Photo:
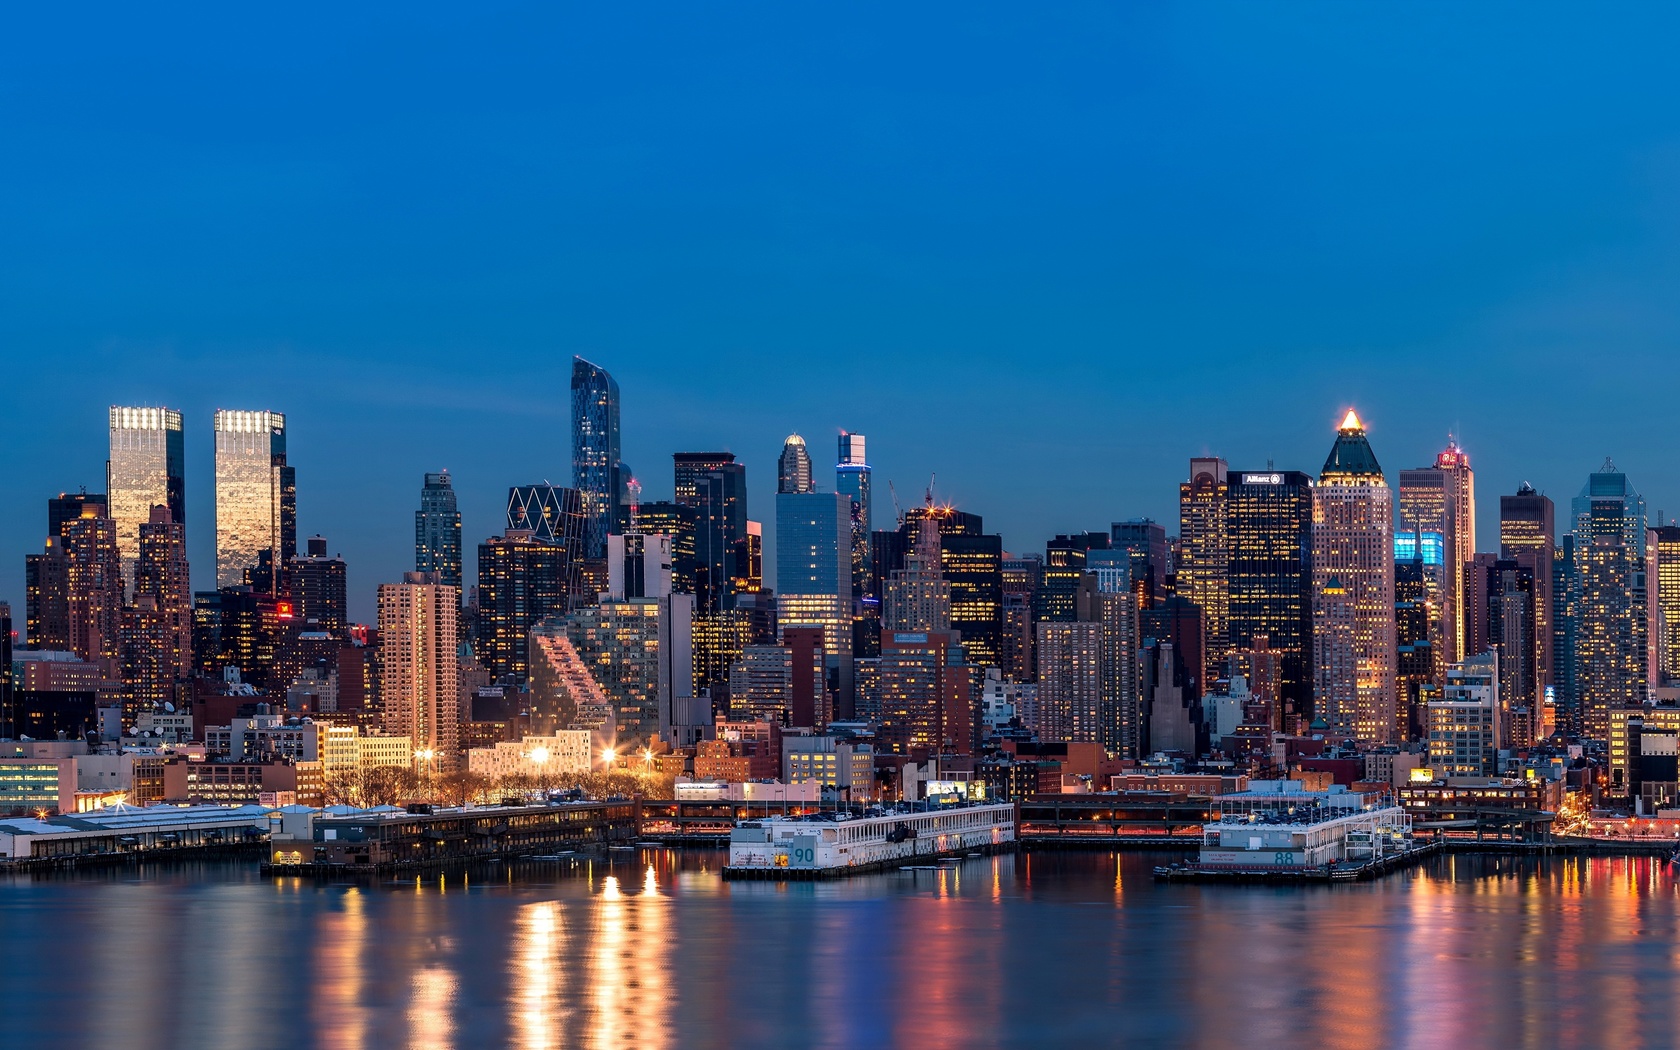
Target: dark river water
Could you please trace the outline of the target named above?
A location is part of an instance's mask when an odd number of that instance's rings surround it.
[[[254,868],[232,863],[0,879],[0,1046],[221,1047],[986,1047],[1051,1046],[1444,1047],[1673,1046],[1680,1042],[1680,895],[1665,862],[1645,859],[1447,857],[1376,884],[1314,888],[1156,885],[1150,873],[1162,854],[1045,853],[969,860],[953,871],[886,874],[821,885],[727,884],[717,877],[718,854],[643,850],[591,861],[530,863],[438,878],[360,885],[260,878]]]

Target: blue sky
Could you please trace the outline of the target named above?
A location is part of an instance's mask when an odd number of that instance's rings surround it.
[[[412,518],[423,471],[448,466],[458,479],[469,544],[498,531],[508,484],[569,479],[567,375],[574,352],[611,369],[624,390],[624,451],[652,499],[669,496],[671,451],[728,448],[748,463],[753,518],[770,519],[775,457],[787,432],[803,432],[824,468],[838,428],[867,433],[878,479],[912,498],[937,470],[939,494],[983,515],[1013,551],[1134,514],[1176,520],[1176,486],[1194,453],[1317,471],[1344,408],[1357,405],[1388,470],[1426,463],[1454,429],[1477,466],[1483,536],[1492,536],[1499,495],[1526,479],[1563,500],[1611,453],[1656,510],[1678,512],[1667,391],[1680,379],[1680,111],[1671,9],[1498,5],[846,5],[480,5],[11,11],[0,44],[0,423],[10,454],[0,517],[0,594],[21,610],[23,554],[39,549],[49,494],[102,483],[107,404],[166,403],[188,413],[188,527],[197,585],[213,580],[210,416],[215,407],[272,408],[289,414],[303,534],[322,533],[350,560],[353,615],[371,617],[373,586],[412,566]]]

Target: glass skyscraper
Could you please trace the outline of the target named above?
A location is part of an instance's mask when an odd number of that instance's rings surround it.
[[[1228,624],[1231,651],[1270,650],[1278,663],[1277,698],[1288,727],[1292,717],[1311,718],[1311,661],[1312,613],[1310,594],[1312,555],[1313,481],[1305,472],[1268,470],[1231,472],[1227,488]]]
[[[109,410],[109,458],[107,464],[107,513],[115,522],[123,579],[132,582],[139,551],[139,527],[149,521],[152,506],[168,506],[173,521],[184,526],[184,450],[181,412],[174,409],[112,406]]]
[[[837,669],[841,694],[839,716],[851,717],[850,675],[853,644],[851,617],[851,547],[850,498],[841,493],[785,492],[777,494],[776,583],[779,627],[812,625],[823,627],[825,655]]]
[[[415,515],[415,571],[436,573],[441,583],[460,589],[462,582],[462,548],[461,519],[449,472],[445,470],[437,473],[426,473],[420,499],[420,506]]]
[[[1608,458],[1572,503],[1574,567],[1580,589],[1574,652],[1581,730],[1588,738],[1607,739],[1609,709],[1639,705],[1646,699],[1649,670],[1646,563],[1646,510],[1644,500]]]
[[[841,431],[838,441],[838,459],[836,469],[836,490],[848,496],[851,502],[853,598],[861,598],[868,590],[870,566],[870,542],[873,528],[871,499],[872,469],[867,462],[865,436]]]
[[[726,608],[744,557],[747,532],[747,495],[744,465],[736,462],[733,453],[676,453],[673,458],[675,503],[693,511],[694,590],[697,614],[708,615]]]
[[[296,553],[295,471],[286,463],[286,426],[284,414],[266,411],[218,410],[214,416],[215,442],[216,569],[218,589],[250,583],[273,594],[273,581],[247,580],[247,573],[264,571],[277,576]]]
[[[814,492],[811,461],[804,439],[799,434],[792,434],[785,440],[778,464],[778,493],[801,494]]]
[[[581,495],[584,520],[584,556],[596,560],[606,557],[606,537],[620,527],[625,488],[629,473],[621,459],[619,387],[609,372],[579,357],[575,357],[572,378],[572,455],[574,486]]]

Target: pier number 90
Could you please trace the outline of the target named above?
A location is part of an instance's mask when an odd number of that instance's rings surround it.
[[[795,847],[789,850],[790,861],[795,864],[810,864],[814,863],[814,855],[815,851],[813,847]]]

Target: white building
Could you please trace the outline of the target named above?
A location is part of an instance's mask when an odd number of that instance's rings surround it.
[[[783,780],[791,784],[811,782],[836,790],[852,801],[872,799],[876,796],[874,777],[874,753],[871,745],[832,735],[811,735],[807,736],[783,736],[782,741],[783,763]]]
[[[414,762],[412,741],[408,737],[382,734],[363,734],[359,727],[351,725],[329,725],[321,727],[320,753],[324,771],[328,775],[383,766],[411,768]]]
[[[814,803],[820,802],[822,786],[814,781],[804,783],[696,781],[679,778],[675,784],[675,798],[679,801],[724,801]]]
[[[257,715],[233,719],[229,726],[207,727],[204,732],[205,748],[210,755],[252,760],[265,756],[280,757],[295,761],[320,761],[319,726],[307,719],[288,718],[282,714],[261,710],[267,705],[260,705]]]
[[[491,747],[469,749],[467,754],[468,772],[494,780],[515,776],[541,777],[588,773],[591,768],[593,734],[586,730],[562,730],[550,735],[525,737],[518,741],[498,743]]]
[[[1495,776],[1499,774],[1498,752],[1500,736],[1498,653],[1489,651],[1449,667],[1442,699],[1430,701],[1427,706],[1429,765],[1437,777],[1462,776]]]

